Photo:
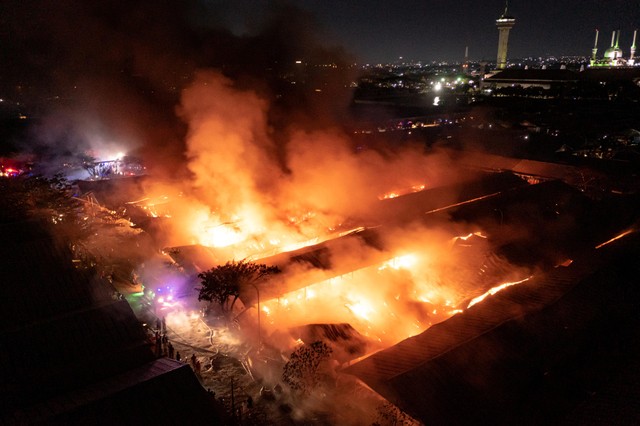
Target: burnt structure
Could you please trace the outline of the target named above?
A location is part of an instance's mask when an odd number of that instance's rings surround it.
[[[503,291],[462,313],[388,349],[377,353],[345,370],[359,378],[377,392],[417,419],[427,424],[633,424],[640,421],[638,359],[640,345],[639,322],[636,314],[639,291],[637,284],[638,266],[636,260],[640,252],[640,238],[635,234],[602,247],[587,250],[566,267],[560,266],[530,281]]]
[[[498,252],[515,264],[534,266],[536,271],[530,280],[504,289],[478,304],[461,306],[462,312],[418,335],[377,353],[343,370],[357,377],[375,391],[407,413],[426,424],[442,425],[465,424],[635,424],[640,418],[638,368],[640,349],[639,321],[636,314],[640,292],[637,284],[640,243],[637,196],[619,196],[612,194],[603,200],[593,200],[574,188],[557,180],[550,180],[437,212],[456,222],[473,222],[491,235]],[[515,231],[527,236],[518,238],[508,235]]]

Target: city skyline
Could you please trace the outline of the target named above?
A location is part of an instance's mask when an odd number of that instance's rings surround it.
[[[471,60],[496,60],[498,34],[494,21],[504,12],[504,0],[492,0],[488,2],[459,1],[454,4],[439,0],[390,2],[383,0],[344,2],[333,0],[303,0],[298,4],[315,16],[329,43],[342,46],[348,52],[354,55],[359,63],[374,62],[395,62],[402,58],[408,61],[463,61],[466,46]],[[596,29],[600,30],[601,36],[621,29],[621,47],[626,54],[631,45],[634,30],[640,27],[640,7],[632,2],[620,0],[600,2],[594,0],[580,1],[574,0],[559,2],[545,0],[533,2],[509,1],[509,14],[517,20],[510,36],[508,57],[590,55]],[[599,43],[601,54],[609,46],[607,37],[601,37]]]

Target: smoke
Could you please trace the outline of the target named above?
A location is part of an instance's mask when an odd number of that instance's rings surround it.
[[[200,9],[197,2],[80,2],[64,0],[55,2],[8,2],[7,12],[18,15],[26,25],[11,27],[15,52],[30,52],[19,60],[32,91],[20,95],[30,102],[45,98],[30,147],[55,162],[62,156],[91,155],[105,160],[119,152],[141,156],[154,175],[171,176],[171,180],[154,179],[144,183],[149,201],[140,205],[167,222],[160,232],[165,245],[200,244],[221,248],[232,247],[235,259],[291,250],[292,245],[318,242],[348,231],[390,191],[410,192],[415,188],[432,188],[458,178],[458,172],[440,155],[425,157],[420,149],[411,148],[358,151],[342,125],[345,109],[350,99],[348,57],[341,49],[323,47],[314,35],[312,18],[289,4],[279,3],[241,34],[194,19]],[[270,334],[307,323],[349,323],[368,340],[371,350],[391,345],[453,315],[458,305],[488,282],[474,278],[488,256],[486,246],[473,253],[457,250],[452,243],[457,229],[437,231],[416,225],[386,232],[383,251],[353,239],[330,252],[331,270],[290,269],[284,277],[285,289],[316,273],[319,283],[263,304],[263,326]],[[144,279],[166,283],[174,277],[161,260],[147,262]],[[180,331],[196,319],[178,313],[168,319]],[[294,339],[283,339],[283,353],[290,349]],[[205,342],[211,336],[203,331],[199,341]]]
[[[350,90],[344,90],[350,78],[346,65],[350,61],[341,49],[322,46],[314,34],[313,17],[284,1],[261,5],[259,14],[232,5],[224,16],[224,9],[193,1],[159,3],[146,0],[135,2],[106,1],[89,3],[70,0],[37,2],[28,0],[3,2],[0,10],[3,22],[0,38],[5,56],[0,63],[3,95],[28,111],[32,129],[31,136],[22,148],[43,155],[46,161],[55,162],[59,153],[80,157],[88,154],[105,160],[116,147],[126,154],[142,157],[152,173],[172,176],[184,170],[186,125],[174,112],[183,89],[193,83],[198,69],[215,69],[245,89],[255,90],[261,97],[270,101],[266,113],[270,131],[276,139],[284,136],[288,122],[297,121],[304,127],[336,120],[350,100]],[[223,26],[247,18],[244,32],[238,34]],[[336,65],[328,69],[321,67],[324,63]]]

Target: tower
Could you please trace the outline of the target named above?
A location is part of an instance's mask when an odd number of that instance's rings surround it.
[[[612,34],[611,47],[606,50],[604,56],[605,62],[610,66],[616,66],[620,65],[620,61],[623,55],[623,51],[619,48],[619,44],[620,30],[614,30]]]
[[[596,57],[598,49],[597,47],[599,31],[600,30],[596,29],[595,41],[594,46],[592,50],[592,54],[591,63],[592,67],[594,65],[596,61]]]
[[[468,49],[468,45],[467,47],[466,45],[465,50],[464,62],[462,66],[463,70],[463,71],[466,75],[469,71],[469,64]]]
[[[515,24],[515,18],[511,17],[507,14],[508,6],[508,0],[505,3],[505,8],[504,12],[496,21],[496,25],[499,31],[498,49],[496,65],[497,65],[497,69],[503,70],[502,69],[506,68],[509,32]]]
[[[635,61],[636,44],[636,40],[637,30],[634,30],[633,40],[632,45],[630,51],[630,55],[629,62],[628,60],[629,65],[634,65]]]

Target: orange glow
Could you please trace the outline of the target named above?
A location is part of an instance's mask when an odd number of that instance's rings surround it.
[[[438,256],[412,253],[397,256],[380,264],[364,268],[348,274],[317,283],[270,300],[261,300],[261,308],[267,315],[269,327],[277,328],[280,324],[299,325],[314,323],[348,323],[381,348],[420,333],[433,325],[461,311],[452,308],[463,300],[464,294],[455,292],[438,284],[440,267],[432,264]]]
[[[378,267],[379,271],[387,268],[391,268],[396,270],[401,269],[409,269],[418,261],[415,255],[408,254],[408,255],[399,256],[392,259],[383,263],[383,264]]]
[[[241,89],[219,73],[211,71],[195,74],[193,84],[184,90],[178,110],[188,127],[185,144],[189,178],[182,182],[146,182],[144,189],[147,198],[130,203],[152,218],[172,218],[160,222],[167,248],[196,244],[221,250],[202,250],[212,254],[212,262],[243,259],[255,261],[361,231],[380,224],[358,219],[380,206],[379,202],[428,189],[447,185],[460,179],[468,171],[455,170],[449,157],[438,153],[426,158],[421,148],[408,146],[389,156],[368,149],[354,155],[352,143],[340,130],[312,131],[290,129],[284,142],[274,140],[269,105],[258,93]],[[322,253],[322,269],[303,261],[290,262],[277,279],[277,286],[267,289],[273,282],[261,283],[259,309],[249,309],[242,319],[258,316],[263,338],[305,324],[347,323],[368,339],[376,350],[415,335],[461,311],[460,305],[491,285],[523,274],[495,277],[491,273],[505,273],[500,267],[487,273],[484,269],[490,243],[480,230],[456,237],[467,232],[454,224],[451,229],[435,230],[419,224],[409,224],[401,229],[387,227],[379,234],[380,244],[371,244],[363,238],[342,238]],[[213,267],[201,261],[196,267],[202,269]],[[475,298],[469,306],[482,299]]]
[[[498,286],[492,288],[482,295],[475,298],[468,304],[467,309],[484,300],[487,296],[493,295],[506,288],[509,287],[520,284],[529,280],[533,277],[531,276],[527,277],[527,278],[517,281],[504,283]]]
[[[386,194],[385,194],[379,197],[379,199],[392,199],[397,197],[401,194],[399,194],[395,192],[391,192]]]
[[[138,200],[126,203],[128,205],[137,207],[143,210],[147,216],[155,218],[162,217],[170,218],[171,216],[169,206],[170,198],[166,195],[162,195],[152,198],[148,197]]]
[[[379,196],[378,197],[379,200],[391,199],[414,192],[420,192],[426,188],[425,184],[419,183],[421,184],[415,184],[406,189],[400,190],[394,190]]]
[[[470,237],[475,236],[485,239],[487,238],[481,231],[477,231],[477,232],[470,233],[464,236],[458,236],[454,238],[454,241],[459,240],[467,241]]]
[[[246,237],[236,225],[226,223],[211,226],[206,229],[204,235],[201,236],[200,242],[202,245],[214,247],[226,247],[243,241]]]
[[[634,232],[634,230],[632,229],[628,229],[630,230],[625,231],[618,235],[596,246],[595,249],[600,249],[600,248],[605,246],[626,236]]]
[[[375,312],[369,303],[365,301],[360,301],[352,305],[348,303],[344,305],[351,310],[354,314],[363,319],[368,321],[371,314]]]

